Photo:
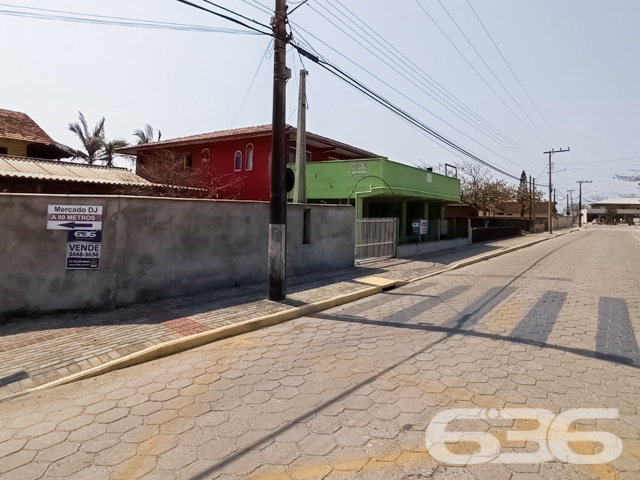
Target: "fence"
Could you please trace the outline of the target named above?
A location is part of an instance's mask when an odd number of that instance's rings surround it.
[[[397,218],[363,218],[356,220],[355,239],[355,260],[360,261],[365,259],[376,258],[395,257],[397,252]]]

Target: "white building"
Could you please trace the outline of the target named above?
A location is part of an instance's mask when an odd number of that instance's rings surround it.
[[[629,219],[633,219],[636,224],[640,223],[640,198],[611,198],[605,200],[594,202],[590,208],[581,210],[583,223],[590,222],[595,219],[601,222],[604,221],[606,206],[613,206],[617,210],[616,219],[617,223],[628,223]]]

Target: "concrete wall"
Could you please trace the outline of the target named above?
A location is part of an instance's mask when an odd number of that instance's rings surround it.
[[[459,239],[444,240],[432,242],[416,243],[402,245],[398,245],[397,254],[397,258],[406,258],[412,256],[458,248],[469,245],[469,238],[457,238]]]
[[[0,194],[0,314],[19,311],[30,312],[97,307],[111,308],[146,301],[201,292],[221,288],[266,281],[269,203],[258,202],[164,199],[143,197]],[[289,276],[353,266],[354,261],[354,208],[349,206],[311,205],[288,205],[287,268]],[[101,266],[99,270],[65,270],[67,231],[46,229],[47,208],[48,204],[99,205],[104,206]],[[303,211],[306,207],[311,210],[311,243],[303,245]]]

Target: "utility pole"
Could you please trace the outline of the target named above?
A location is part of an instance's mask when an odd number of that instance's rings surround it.
[[[551,207],[552,199],[552,155],[555,153],[561,153],[570,151],[569,147],[565,150],[560,149],[556,151],[553,149],[550,151],[543,153],[549,155],[549,197],[548,214],[549,234],[553,233],[552,222],[552,205]]]
[[[571,211],[570,209],[571,215],[571,225],[573,228],[573,192],[575,192],[575,190],[566,190],[569,192],[569,196],[571,199]]]
[[[529,207],[530,213],[530,232],[533,233],[533,198],[534,192],[532,186],[532,177],[530,174],[529,179],[530,203]]]
[[[268,299],[274,301],[283,301],[286,297],[286,209],[287,205],[286,184],[286,143],[285,132],[286,82],[291,74],[286,65],[286,46],[287,42],[286,27],[286,0],[276,0],[275,10],[272,25],[274,36],[274,74],[273,97],[272,136],[271,167],[271,189],[268,258]]]
[[[533,210],[532,208],[533,214],[533,221],[535,227],[536,221],[536,208],[537,210],[536,203],[536,179],[534,178],[532,179],[533,185]]]
[[[582,180],[576,182],[580,184],[579,191],[579,227],[582,227],[582,205],[581,200],[582,184],[585,183],[594,183],[591,181],[586,181]]]
[[[300,70],[300,84],[298,114],[297,137],[296,150],[295,169],[295,177],[293,199],[293,203],[307,203],[306,188],[306,96],[306,78],[309,73],[305,70]]]

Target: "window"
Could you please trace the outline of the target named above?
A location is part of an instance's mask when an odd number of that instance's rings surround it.
[[[238,171],[242,170],[242,152],[238,150],[235,154],[234,163],[234,171]]]
[[[291,164],[295,164],[296,158],[296,148],[294,147],[290,147],[289,154],[289,163]],[[309,163],[312,161],[312,156],[310,151],[306,151],[306,162]]]
[[[4,154],[4,155],[8,154],[8,148],[6,147],[0,147],[0,154]]]
[[[186,172],[190,172],[192,171],[193,161],[192,154],[190,153],[188,154],[186,154],[184,168]]]
[[[253,158],[254,148],[252,144],[248,144],[246,148],[246,170],[252,170],[253,168]]]
[[[303,209],[303,244],[311,244],[311,209]]]
[[[206,148],[202,150],[201,154],[201,158],[204,163],[209,162],[210,158],[210,150],[207,148]]]

